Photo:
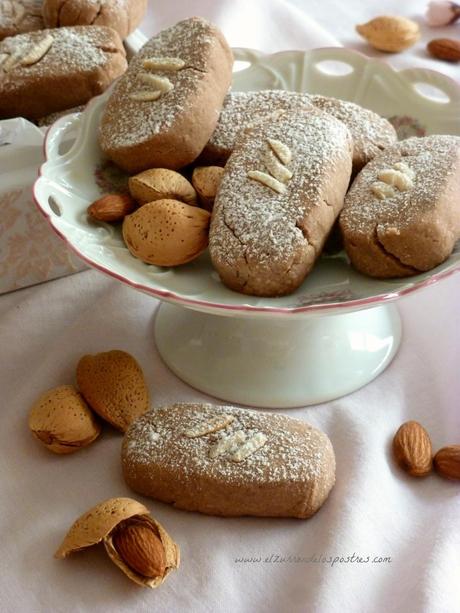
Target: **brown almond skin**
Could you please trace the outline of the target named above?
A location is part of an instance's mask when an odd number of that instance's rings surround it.
[[[406,472],[410,475],[416,477],[422,477],[428,475],[432,469],[432,446],[430,438],[426,430],[417,421],[408,421],[401,426],[396,433],[393,440],[393,455],[398,465]]]
[[[439,450],[434,457],[433,461],[436,472],[440,475],[448,479],[456,480],[460,480],[460,445],[450,445],[452,446],[447,446]]]
[[[434,57],[445,61],[456,62],[460,61],[460,40],[457,40],[444,38],[442,39],[435,39],[429,42],[427,46],[428,53]]]
[[[108,194],[94,202],[88,207],[87,212],[90,217],[95,220],[111,223],[121,222],[125,216],[133,212],[138,207],[135,201],[129,194]]]
[[[141,518],[131,518],[120,523],[115,529],[112,534],[112,541],[115,548],[122,559],[131,569],[143,576],[153,578],[164,575],[166,567],[165,554],[163,545],[159,537],[150,523],[143,522]]]

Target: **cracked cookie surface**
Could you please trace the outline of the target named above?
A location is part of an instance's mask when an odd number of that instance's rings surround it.
[[[226,165],[214,206],[209,245],[212,261],[223,282],[232,289],[247,294],[265,296],[280,296],[294,291],[310,271],[323,246],[325,240],[342,207],[351,172],[352,150],[352,139],[345,125],[329,115],[315,109],[305,112],[281,112],[243,132],[238,139],[234,150]],[[285,165],[290,172],[283,183],[270,181],[270,174],[265,162],[271,140],[279,141],[291,150],[291,160]]]
[[[407,139],[387,149],[372,160],[356,178],[345,200],[345,205],[340,217],[340,224],[347,253],[354,267],[367,275],[380,278],[403,277],[414,275],[433,268],[448,258],[460,235],[460,136],[434,135],[428,137]],[[394,168],[408,168],[411,173],[410,185],[404,189],[393,187],[383,199],[375,193],[375,185]]]
[[[180,22],[152,38],[131,61],[126,75],[117,83],[107,104],[102,118],[99,137],[101,148],[117,165],[129,172],[138,172],[154,167],[178,169],[194,161],[200,153],[213,131],[226,93],[230,85],[233,56],[221,32],[206,20],[194,17]],[[151,87],[143,82],[146,73],[167,79],[172,86],[156,98],[153,90],[142,99],[141,92],[147,92]],[[162,58],[184,62],[177,69],[172,70],[158,62]]]

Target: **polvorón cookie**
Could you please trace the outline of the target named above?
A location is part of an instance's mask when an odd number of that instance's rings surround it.
[[[302,421],[282,415],[232,407],[206,404],[174,404],[169,406],[152,409],[134,422],[125,434],[122,450],[122,467],[125,480],[134,491],[186,510],[224,516],[254,515],[259,516],[307,518],[314,514],[325,501],[335,481],[335,458],[331,443],[325,434]]]
[[[460,237],[460,136],[434,135],[428,137],[407,139],[389,148],[373,159],[357,176],[345,200],[345,205],[340,217],[340,222],[345,248],[353,266],[358,270],[373,277],[405,277],[429,270],[441,263],[450,255],[455,243]]]
[[[133,173],[152,168],[178,169],[194,161],[201,151],[214,130],[225,95],[230,85],[233,60],[231,51],[221,32],[214,26],[203,19],[194,17],[180,22],[151,39],[132,60],[125,76],[119,80],[112,93],[102,116],[99,139],[101,147],[105,154],[124,170]]]

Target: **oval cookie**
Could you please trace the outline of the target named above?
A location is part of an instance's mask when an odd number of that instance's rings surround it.
[[[455,243],[460,237],[460,137],[440,135],[407,139],[387,149],[368,164],[356,178],[345,200],[345,205],[339,219],[346,251],[354,267],[367,275],[380,278],[405,277],[429,270],[441,263],[451,254]]]
[[[122,451],[122,464],[125,480],[134,491],[174,505],[178,508],[215,515],[228,516],[252,515],[307,518],[316,512],[326,499],[335,481],[335,459],[332,445],[325,434],[303,422],[286,416],[239,408],[206,404],[174,404],[149,411],[134,422],[125,435]]]
[[[121,40],[117,33],[110,28],[99,26],[76,26],[67,28],[61,28],[38,31],[7,38],[0,42],[0,118],[23,116],[30,119],[38,119],[46,115],[86,103],[94,96],[103,92],[115,78],[121,75],[126,69],[125,51]]]
[[[230,85],[233,60],[232,54],[220,30],[203,19],[195,17],[180,22],[151,39],[132,60],[126,74],[116,85],[104,111],[100,128],[100,145],[105,154],[123,169],[132,173],[156,167],[178,169],[190,163],[198,156],[214,130],[225,95]]]
[[[312,268],[341,209],[350,178],[352,161],[352,139],[345,125],[329,115],[315,109],[305,112],[280,113],[244,132],[226,165],[214,205],[210,229],[209,248],[212,262],[226,286],[243,293],[262,296],[278,296],[290,293],[298,287]]]

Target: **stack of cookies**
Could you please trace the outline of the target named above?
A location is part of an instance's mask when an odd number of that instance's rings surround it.
[[[447,259],[460,235],[460,137],[433,136],[398,142],[396,132],[388,120],[356,104],[324,96],[285,91],[230,92],[232,54],[221,32],[203,19],[191,17],[154,36],[137,55],[110,95],[100,126],[99,140],[103,153],[127,173],[138,173],[129,180],[132,200],[123,223],[123,238],[132,255],[147,263],[162,266],[177,266],[192,261],[208,247],[212,263],[226,287],[245,294],[275,297],[294,292],[311,271],[332,232],[338,234],[353,266],[364,274],[379,278],[403,277],[431,269]],[[110,200],[116,210],[116,194]]]
[[[86,104],[92,97],[101,93],[127,69],[126,55],[122,42],[138,25],[146,11],[146,0],[43,0],[0,0],[0,119],[18,116],[40,121],[42,117]]]

